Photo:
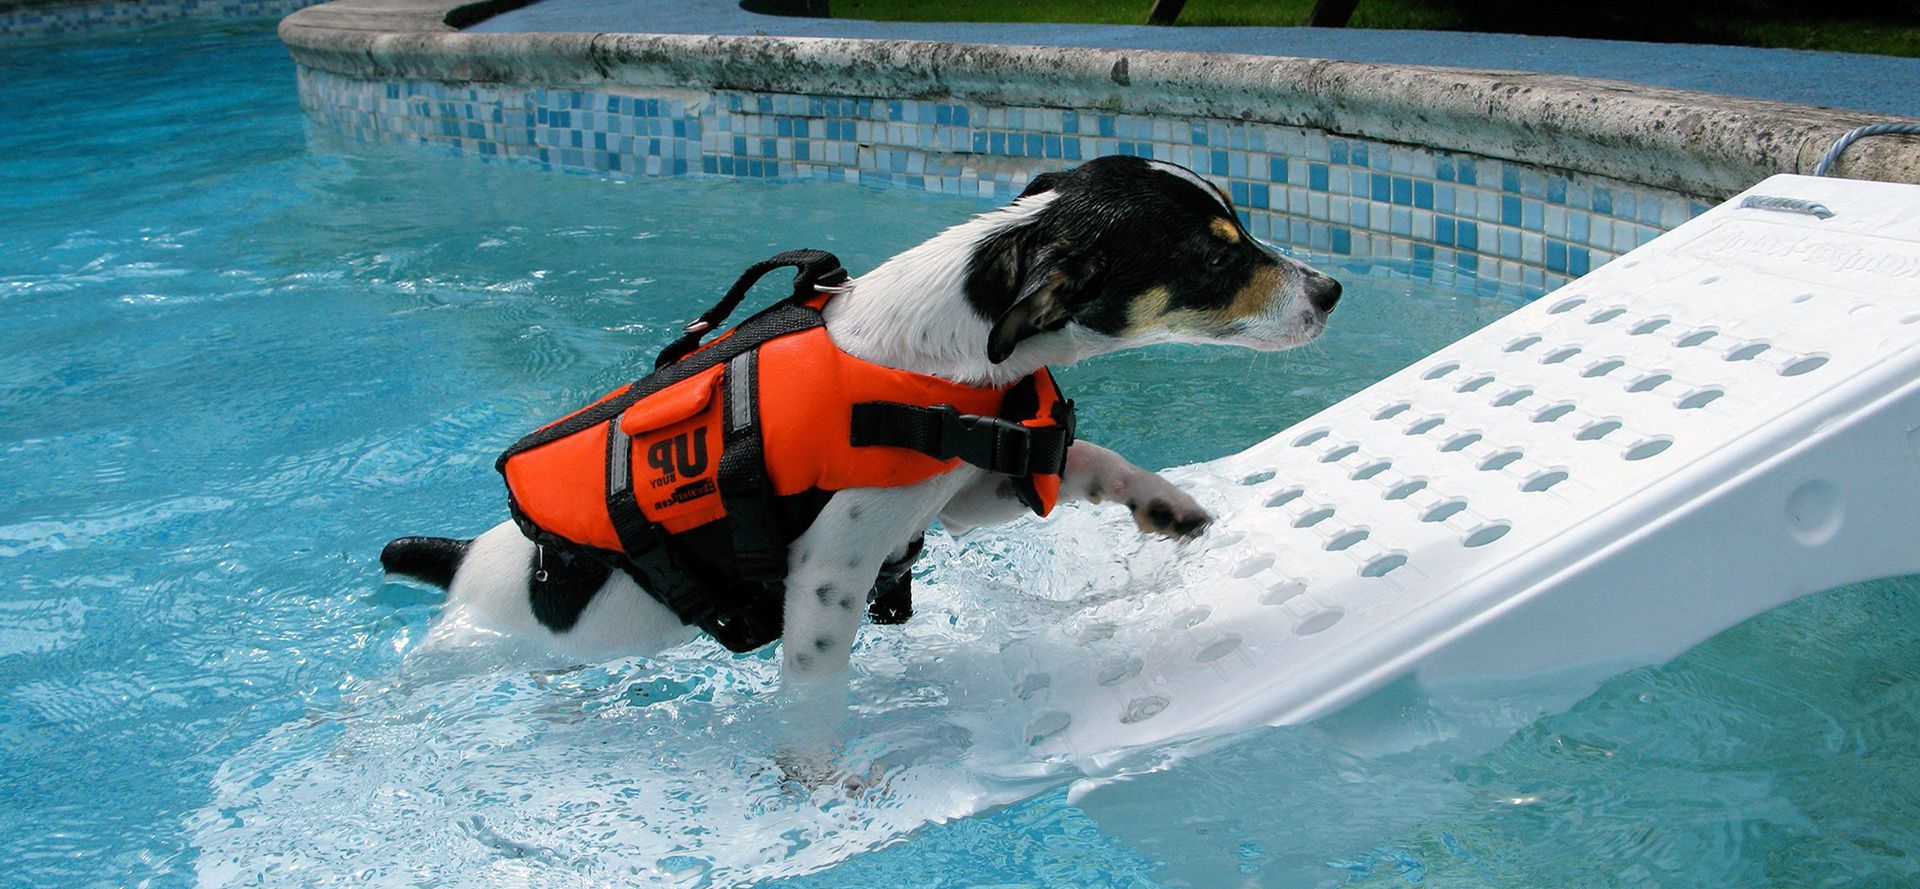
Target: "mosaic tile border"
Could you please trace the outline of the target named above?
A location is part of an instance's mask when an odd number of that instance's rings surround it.
[[[1036,173],[1109,153],[1145,156],[1187,165],[1226,186],[1253,234],[1289,249],[1376,262],[1444,286],[1518,287],[1530,296],[1553,289],[1706,210],[1710,204],[1684,194],[1487,158],[1264,123],[919,100],[723,91],[569,90],[415,80],[367,81],[302,66],[298,75],[303,106],[320,125],[359,139],[437,146],[486,159],[519,158],[557,169],[617,175],[691,175],[856,182],[1008,200]]]
[[[128,30],[191,18],[243,19],[283,16],[322,0],[106,0],[106,1],[23,7],[0,11],[0,44],[43,38]]]

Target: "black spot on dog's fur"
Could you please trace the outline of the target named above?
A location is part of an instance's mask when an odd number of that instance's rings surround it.
[[[816,651],[824,653],[834,647],[835,641],[832,637],[822,636],[814,639],[814,647]]]
[[[832,599],[835,591],[831,585],[822,585],[816,589],[815,594],[819,603],[823,606],[827,605]]]
[[[838,603],[839,607],[844,610],[852,610],[855,606],[855,599],[851,596],[841,597]]]
[[[1146,515],[1148,519],[1156,529],[1165,530],[1173,523],[1174,517],[1172,506],[1165,501],[1157,499],[1150,501],[1146,509]]]
[[[803,670],[810,669],[813,659],[811,655],[804,653],[795,653],[792,657],[793,663],[796,668]]]
[[[853,506],[848,509],[847,517],[848,521],[857,521],[861,518],[863,511],[861,507]]]
[[[610,564],[590,556],[573,554],[547,547],[537,547],[529,562],[528,594],[532,612],[542,625],[555,632],[567,632],[575,626],[580,616],[610,576],[612,569]]]

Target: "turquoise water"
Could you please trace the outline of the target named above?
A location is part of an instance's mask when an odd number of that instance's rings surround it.
[[[975,714],[899,636],[869,632],[857,657],[858,735],[904,766],[881,790],[859,797],[795,794],[767,769],[772,662],[697,644],[660,658],[562,670],[487,655],[464,662],[408,657],[440,605],[433,594],[380,582],[374,554],[399,532],[476,532],[502,515],[493,455],[520,431],[622,381],[747,262],[798,244],[832,248],[858,271],[985,206],[971,201],[834,186],[603,180],[402,150],[308,144],[288,63],[265,23],[85,43],[0,49],[0,470],[0,879],[37,885],[213,884],[878,885],[1901,885],[1920,879],[1920,610],[1911,580],[1850,587],[1797,603],[1724,634],[1667,666],[1623,675],[1570,708],[1482,745],[1438,727],[1425,747],[1361,756],[1314,730],[1267,731],[1071,803],[1060,789],[957,821],[948,793]],[[1452,294],[1338,268],[1350,293],[1322,344],[1278,356],[1172,347],[1094,361],[1063,373],[1094,437],[1156,467],[1212,458],[1243,448],[1513,308],[1511,299]],[[953,580],[992,553],[945,549],[914,632],[991,641],[1000,628]],[[1181,424],[1159,420],[1178,398]]]

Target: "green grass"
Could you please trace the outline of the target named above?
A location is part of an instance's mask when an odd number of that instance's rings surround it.
[[[1537,8],[1530,18],[1506,17],[1497,5],[1411,0],[1361,0],[1350,28],[1503,31],[1611,38],[1631,37],[1642,39],[1823,50],[1920,57],[1920,27],[1910,14],[1912,3],[1895,3],[1903,14],[1884,20],[1863,17],[1856,5],[1840,2],[1826,19],[1821,11],[1805,3],[1785,11],[1766,4],[1701,4],[1720,7],[1680,20],[1661,14],[1660,6],[1643,0],[1594,6],[1596,15],[1558,14]],[[835,17],[893,21],[948,21],[1143,24],[1151,0],[830,0]],[[1304,24],[1314,0],[1189,0],[1179,19],[1179,26],[1296,26]]]

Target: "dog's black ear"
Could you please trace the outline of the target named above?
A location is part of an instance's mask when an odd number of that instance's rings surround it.
[[[987,354],[992,363],[999,364],[1008,358],[1020,342],[1033,335],[1060,329],[1069,320],[1067,299],[1072,282],[1059,269],[1050,269],[1036,275],[1028,292],[1016,300],[994,319],[989,335]]]
[[[1064,172],[1045,172],[1034,176],[1024,190],[1017,196],[1016,200],[1022,198],[1056,189],[1066,175]]]

